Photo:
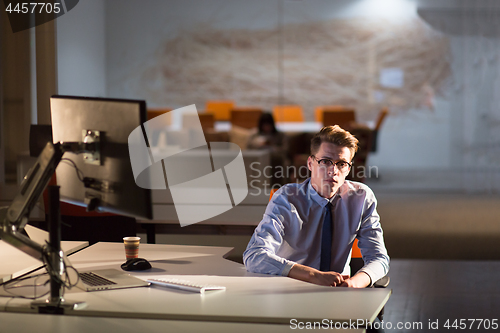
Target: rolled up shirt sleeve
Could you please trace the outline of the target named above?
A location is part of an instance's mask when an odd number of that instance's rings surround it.
[[[361,251],[364,263],[364,266],[358,271],[364,272],[371,278],[371,285],[387,274],[389,270],[389,263],[390,259],[385,246],[383,236],[383,232],[380,221],[380,218],[376,210],[377,202],[373,193],[370,189],[366,188],[367,193],[365,198],[362,219],[360,228],[358,232],[358,245]]]
[[[256,229],[243,255],[244,264],[249,272],[288,276],[289,271],[295,263],[291,261],[281,257],[276,254],[281,246],[283,242],[284,229],[283,224],[279,217],[275,215],[264,214],[263,219]]]

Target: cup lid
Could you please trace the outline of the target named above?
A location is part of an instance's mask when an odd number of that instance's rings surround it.
[[[141,238],[136,236],[132,236],[130,237],[124,237],[123,240],[126,241],[140,241]]]

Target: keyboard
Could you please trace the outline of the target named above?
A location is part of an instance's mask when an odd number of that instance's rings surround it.
[[[156,285],[164,287],[178,289],[202,294],[208,291],[221,290],[225,290],[227,287],[205,284],[194,283],[190,281],[179,279],[148,279],[147,282]]]
[[[100,286],[111,285],[116,284],[116,283],[98,275],[91,272],[86,272],[84,273],[79,273],[81,279],[84,284],[91,286]]]

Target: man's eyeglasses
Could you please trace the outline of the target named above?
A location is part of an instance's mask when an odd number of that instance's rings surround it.
[[[352,164],[346,161],[341,160],[336,162],[332,161],[334,160],[323,158],[325,159],[318,159],[313,155],[310,156],[317,161],[319,166],[322,167],[327,168],[332,167],[334,164],[340,172],[347,172],[352,166]]]

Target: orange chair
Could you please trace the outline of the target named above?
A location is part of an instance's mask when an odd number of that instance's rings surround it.
[[[231,124],[237,126],[244,128],[249,129],[257,128],[259,120],[263,112],[262,108],[256,107],[234,107],[231,111],[230,118]]]
[[[323,112],[326,111],[337,111],[354,110],[351,108],[340,105],[328,105],[326,106],[317,106],[315,109],[315,121],[319,122],[323,122]]]
[[[364,263],[362,257],[361,251],[358,245],[358,239],[355,239],[353,244],[352,246],[351,259],[350,266],[351,268],[351,272],[356,272],[363,267]]]
[[[198,114],[200,121],[202,127],[204,131],[214,129],[215,122],[215,118],[214,114],[210,113],[202,113]]]
[[[304,120],[302,107],[298,105],[277,105],[273,107],[273,117],[276,122],[303,122]]]
[[[148,108],[147,113],[147,120],[150,120],[158,116],[168,112],[172,110],[171,108]],[[169,118],[169,124],[171,120],[171,117],[167,117]]]
[[[353,126],[351,125],[356,122],[355,111],[353,108],[349,108],[341,106],[321,106],[316,108],[316,119],[320,118],[324,126],[338,125],[344,129],[349,129]]]
[[[318,122],[323,122],[323,114],[325,111],[328,112],[335,112],[350,111],[354,111],[354,108],[340,105],[326,105],[321,106],[317,106],[315,109],[315,120]]]
[[[270,193],[269,202],[272,198],[272,197],[274,194],[278,189],[277,188],[273,188],[274,189],[271,189]]]
[[[232,108],[233,108],[235,104],[233,101],[229,100],[209,100],[208,102],[207,100],[205,107],[207,111],[213,114],[214,114],[214,119],[217,121],[226,121],[230,120],[230,112]]]
[[[203,131],[207,131],[213,129],[214,129],[215,120],[214,118],[214,114],[210,113],[199,113],[197,114],[184,114],[183,117],[183,126],[184,128],[188,128],[191,126],[188,124],[192,123],[190,120],[191,118],[196,117],[199,119]]]
[[[383,122],[389,113],[389,111],[387,107],[386,107],[382,109],[379,114],[376,122],[375,129],[376,130],[378,131],[380,128]]]
[[[389,112],[388,108],[383,108],[380,112],[377,119],[375,127],[372,133],[371,152],[376,152],[377,150],[378,133],[382,125],[382,124],[389,113]]]

